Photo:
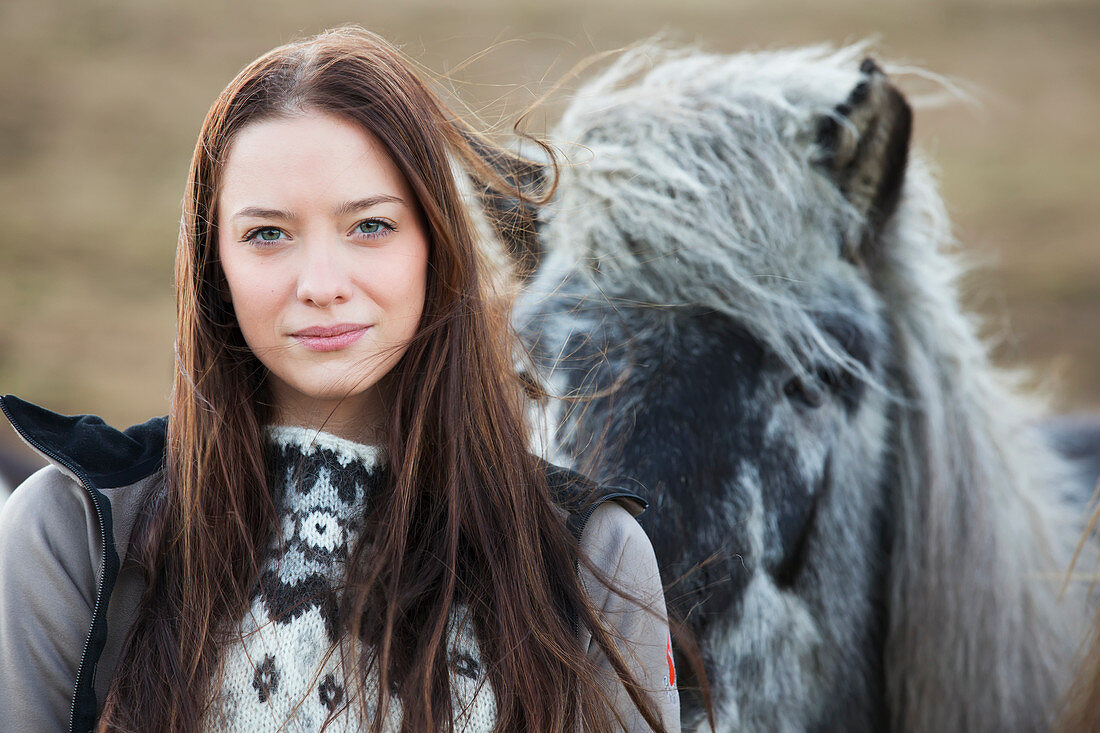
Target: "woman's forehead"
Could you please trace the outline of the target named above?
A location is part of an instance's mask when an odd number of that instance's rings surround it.
[[[218,202],[220,220],[224,220],[244,208],[280,210],[291,208],[322,206],[331,209],[345,208],[348,203],[379,197],[393,199],[411,206],[416,204],[407,182],[386,148],[376,136],[355,122],[323,112],[311,111],[291,116],[271,118],[249,124],[237,133],[221,168]]]

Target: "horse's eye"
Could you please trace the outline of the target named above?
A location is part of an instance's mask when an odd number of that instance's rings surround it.
[[[820,368],[816,374],[818,381],[831,391],[838,394],[851,390],[855,382],[855,378],[849,371],[837,368]]]
[[[789,399],[798,401],[811,408],[821,407],[824,402],[824,391],[819,383],[815,381],[808,381],[800,377],[793,377],[784,384],[783,393]]]
[[[820,383],[830,390],[835,391],[841,387],[841,377],[835,370],[824,368],[819,368],[815,376]]]

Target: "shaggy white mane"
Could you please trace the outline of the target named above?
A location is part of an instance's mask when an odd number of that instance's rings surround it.
[[[825,176],[807,175],[807,164],[819,155],[812,138],[815,118],[832,114],[858,80],[862,45],[831,52],[823,48],[729,56],[708,55],[644,45],[626,53],[608,70],[580,90],[552,136],[566,150],[572,163],[562,168],[559,198],[547,216],[551,258],[564,264],[585,261],[598,271],[606,293],[660,306],[689,303],[707,306],[749,323],[759,337],[795,364],[818,352],[841,360],[820,332],[813,314],[836,308],[853,272],[836,258],[842,242],[859,236],[863,221]]]

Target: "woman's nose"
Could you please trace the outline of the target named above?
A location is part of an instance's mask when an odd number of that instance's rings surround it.
[[[346,266],[341,262],[335,244],[308,244],[301,249],[302,255],[298,279],[297,296],[300,301],[317,307],[323,308],[344,302],[350,297],[350,282]]]

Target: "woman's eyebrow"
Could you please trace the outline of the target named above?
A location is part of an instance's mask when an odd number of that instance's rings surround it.
[[[385,194],[380,194],[344,203],[335,210],[335,214],[338,216],[348,215],[377,205],[383,203],[394,203],[402,205],[407,205],[403,199],[399,197]]]
[[[233,219],[246,217],[251,218],[290,220],[297,218],[293,213],[284,210],[254,206],[240,209],[233,215]]]
[[[335,215],[344,216],[384,203],[395,203],[400,205],[407,206],[406,202],[400,197],[384,194],[380,194],[352,201],[344,202],[334,210]],[[232,218],[248,218],[275,219],[289,221],[298,218],[294,213],[286,210],[262,207],[251,206],[242,208],[234,214]]]

